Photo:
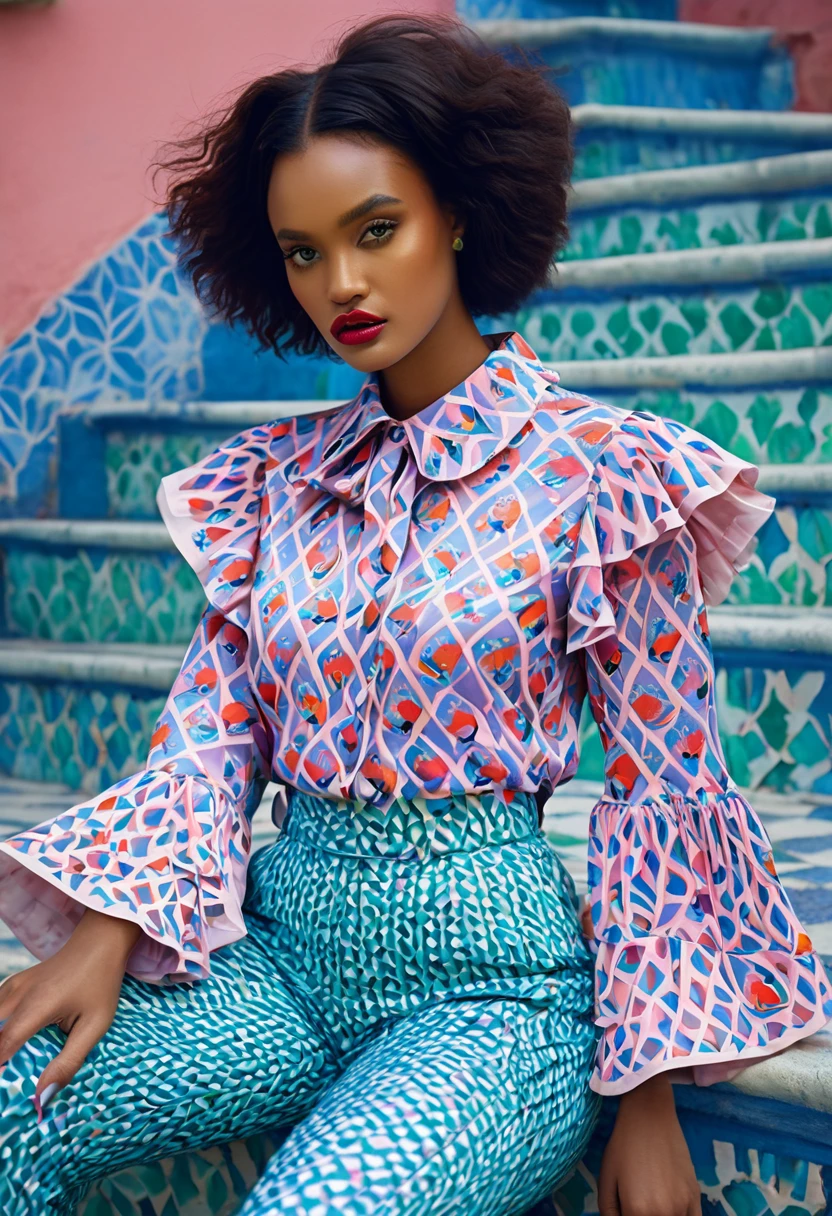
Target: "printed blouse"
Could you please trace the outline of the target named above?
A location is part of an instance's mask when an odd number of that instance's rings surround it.
[[[495,790],[501,800],[556,788],[576,773],[580,711],[587,696],[605,748],[605,790],[591,812],[587,868],[599,1044],[591,1088],[616,1095],[665,1069],[691,1066],[686,1078],[708,1084],[823,1027],[832,1015],[830,980],[779,879],[765,827],[727,773],[714,709],[714,669],[705,604],[722,601],[773,501],[755,489],[757,470],[683,424],[599,402],[563,388],[518,331],[486,336],[491,353],[462,383],[403,422],[386,414],[374,372],[348,404],[251,427],[161,483],[158,502],[168,530],[205,587],[208,602],[153,734],[146,767],[64,813],[0,844],[0,915],[36,957],[48,957],[65,941],[87,906],[140,924],[127,972],[153,982],[193,981],[209,974],[210,951],[245,935],[241,906],[251,842],[250,820],[267,784],[385,807],[395,799]]]

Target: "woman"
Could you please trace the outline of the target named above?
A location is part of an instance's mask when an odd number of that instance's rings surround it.
[[[246,429],[193,466],[163,479],[158,501],[171,535],[204,584],[208,602],[153,736],[146,769],[1,846],[0,914],[41,961],[1,988],[3,1213],[70,1211],[90,1181],[122,1166],[281,1127],[287,1136],[243,1207],[243,1213],[518,1213],[542,1198],[584,1152],[604,1093],[621,1096],[599,1183],[602,1215],[701,1213],[694,1172],[674,1109],[671,1079],[713,1080],[822,1027],[832,1012],[830,984],[777,879],[763,825],[729,781],[717,736],[705,602],[723,599],[743,551],[773,505],[754,489],[756,471],[683,426],[598,403],[562,388],[518,330],[481,335],[472,317],[511,312],[543,285],[563,241],[570,152],[568,109],[535,66],[511,66],[452,19],[378,18],[348,34],[325,67],[258,79],[171,164],[170,224],[202,299],[276,351],[283,336],[302,353],[332,351],[367,377],[348,405]],[[607,791],[592,812],[589,851],[592,940],[582,937],[574,885],[540,830],[538,806],[576,770],[579,714],[587,687],[606,750]],[[250,859],[250,818],[270,778],[283,784],[288,805],[279,839]]]

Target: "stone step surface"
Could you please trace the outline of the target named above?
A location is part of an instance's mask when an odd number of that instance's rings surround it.
[[[576,182],[570,201],[570,241],[563,260],[572,260],[702,248],[826,238],[832,236],[832,150],[757,159],[725,166],[693,166]]]
[[[520,323],[540,334],[538,356],[557,366],[559,361],[765,352],[832,345],[832,238],[606,257],[562,263],[552,277],[552,290],[539,293],[520,310]]]
[[[546,314],[526,312],[506,323],[521,326],[544,363],[559,373],[562,386],[629,408],[649,410],[691,424],[736,454],[759,465],[832,461],[832,347],[716,354],[552,361],[543,351],[551,342]],[[188,402],[163,408],[149,401],[109,402],[105,399],[74,416],[71,425],[97,433],[102,472],[96,480],[101,497],[87,510],[78,476],[66,475],[64,515],[159,520],[155,497],[160,478],[192,463],[241,430],[288,416],[338,408],[344,401],[278,399],[240,402]],[[88,485],[91,475],[89,462],[83,474]]]
[[[791,105],[794,93],[792,60],[785,47],[776,44],[772,30],[723,27],[635,18],[597,17],[495,19],[475,21],[473,28],[489,44],[500,49],[509,61],[524,62],[524,53],[531,51],[552,70],[552,78],[572,106],[587,103],[664,106],[671,107],[785,110]]]
[[[719,164],[832,148],[832,115],[809,113],[767,113],[759,111],[693,109],[588,103],[574,107],[572,113],[577,132],[576,139],[575,180],[694,165]]]
[[[185,644],[191,637],[205,602],[204,592],[194,572],[180,557],[162,521],[102,520],[0,520],[0,552],[2,556],[2,631],[15,637],[66,642]],[[757,547],[747,568],[737,576],[728,603],[832,607],[832,466],[783,465],[763,468],[759,487],[777,496],[778,506],[758,535]]]
[[[156,645],[81,643],[0,638],[0,770],[22,780],[62,782],[92,794],[143,766],[151,735],[184,653],[184,645]],[[758,605],[711,609],[711,638],[718,668],[716,685],[722,740],[734,779],[752,788],[766,783],[776,789],[832,790],[832,609],[800,609]],[[597,730],[586,712],[580,777],[597,778],[603,771],[603,756]]]

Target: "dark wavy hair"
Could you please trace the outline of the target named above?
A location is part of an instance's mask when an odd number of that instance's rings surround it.
[[[573,159],[571,120],[566,100],[546,81],[546,64],[532,62],[519,46],[511,50],[523,62],[511,63],[456,16],[395,14],[377,16],[345,33],[338,41],[333,58],[311,71],[292,68],[256,79],[242,90],[228,109],[202,120],[195,134],[162,146],[174,154],[153,164],[169,174],[164,203],[179,262],[204,305],[229,323],[240,322],[262,347],[283,355],[279,343],[302,354],[336,355],[291,292],[283,257],[267,217],[266,196],[275,157],[303,149],[314,135],[336,132],[376,139],[406,154],[422,170],[440,205],[450,205],[465,222],[464,247],[457,259],[461,297],[473,317],[514,311],[534,290],[547,286],[552,263],[567,241],[567,194]]]

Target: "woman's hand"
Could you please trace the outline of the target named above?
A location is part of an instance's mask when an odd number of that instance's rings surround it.
[[[115,1013],[128,957],[141,931],[138,926],[88,908],[65,945],[52,957],[10,977],[0,985],[0,1068],[37,1032],[48,1025],[55,1024],[68,1035],[62,1050],[46,1067],[38,1080],[34,1101],[40,1122],[43,1109],[56,1092],[72,1079],[93,1047],[109,1028]]]
[[[600,1216],[701,1216],[701,1191],[676,1112],[672,1086],[666,1072],[653,1077],[621,1096],[613,1131],[604,1151],[600,1170],[598,1191]]]

